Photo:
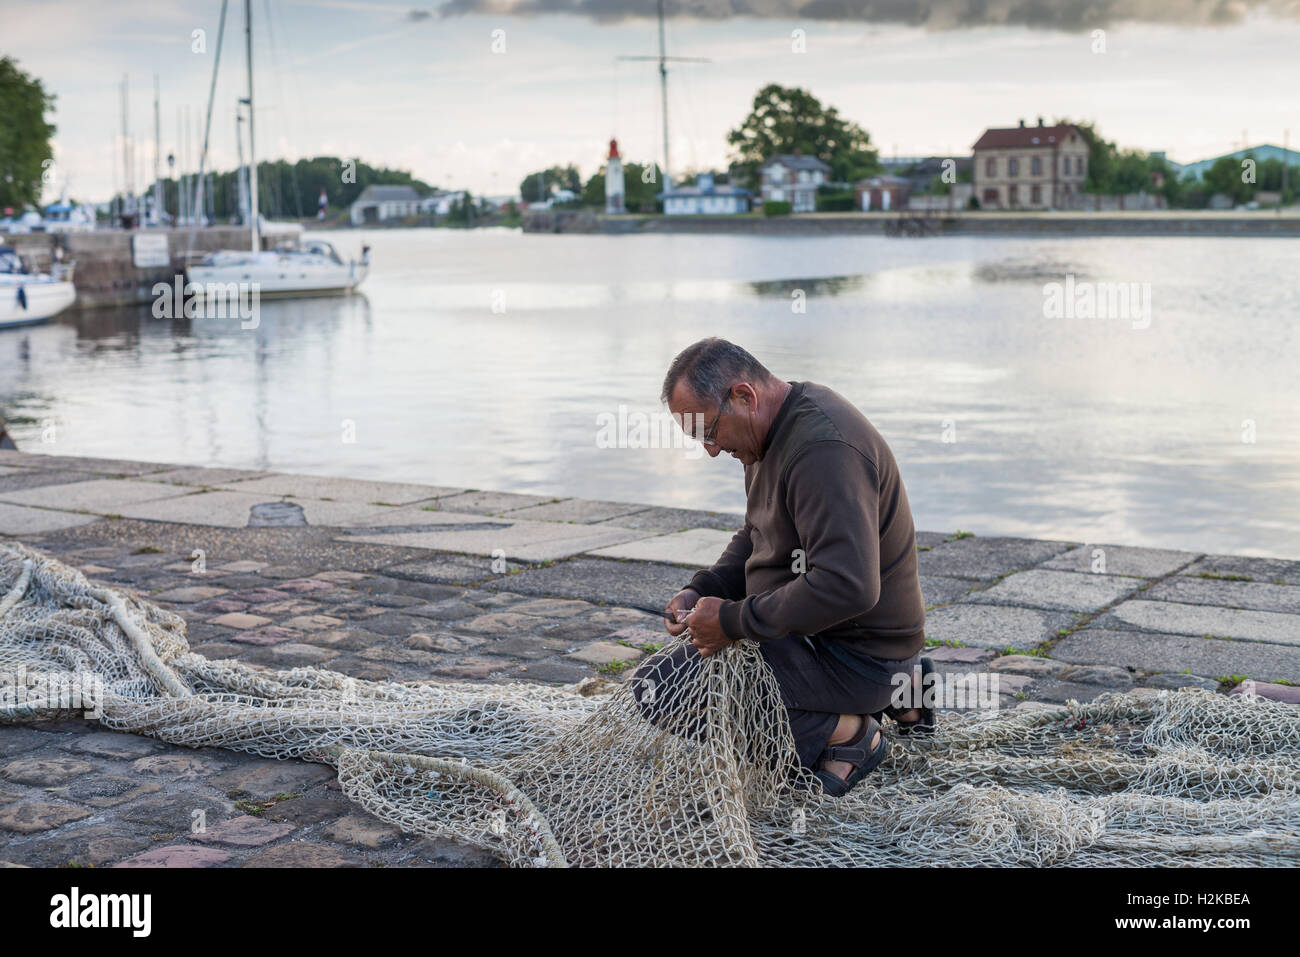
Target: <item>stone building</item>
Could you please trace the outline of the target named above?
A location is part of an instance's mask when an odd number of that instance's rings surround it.
[[[794,213],[815,211],[818,188],[828,181],[831,170],[828,165],[816,157],[803,155],[797,152],[792,154],[779,154],[766,159],[761,168],[761,191],[763,202],[789,202]]]
[[[1076,205],[1086,180],[1089,149],[1087,142],[1077,127],[1067,124],[1045,126],[1040,116],[1037,126],[1027,126],[1022,119],[1018,127],[987,130],[974,145],[973,183],[980,206],[985,209],[1035,209],[1068,208]]]

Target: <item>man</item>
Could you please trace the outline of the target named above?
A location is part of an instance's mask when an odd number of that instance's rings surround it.
[[[814,772],[829,795],[842,796],[879,764],[887,750],[879,717],[891,713],[903,731],[933,727],[933,709],[890,707],[895,675],[913,675],[924,646],[924,607],[919,584],[913,518],[896,462],[881,435],[851,403],[823,385],[779,380],[742,347],[712,337],[691,345],[675,358],[665,378],[661,397],[680,424],[711,423],[695,436],[713,457],[726,451],[745,465],[746,523],[712,567],[698,572],[664,609],[669,634],[676,636],[689,629],[691,641],[673,650],[676,659],[637,672],[664,683],[681,674],[683,665],[718,652],[739,639],[755,640],[779,683],[801,763]]]

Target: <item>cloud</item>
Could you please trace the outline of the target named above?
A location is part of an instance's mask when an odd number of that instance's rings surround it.
[[[844,21],[922,27],[941,31],[994,26],[1010,26],[1077,32],[1124,23],[1139,23],[1215,27],[1239,23],[1250,14],[1266,12],[1289,19],[1300,19],[1300,0],[1028,0],[664,0],[668,17],[689,17],[707,21],[737,18]],[[657,17],[657,0],[450,0],[438,9],[441,16],[573,14],[604,22]]]

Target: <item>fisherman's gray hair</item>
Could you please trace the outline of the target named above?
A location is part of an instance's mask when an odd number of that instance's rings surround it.
[[[735,384],[747,381],[753,383],[764,382],[774,378],[768,369],[745,349],[724,339],[713,337],[697,341],[679,353],[673,361],[665,378],[660,400],[667,404],[679,381],[685,378],[689,388],[699,399],[721,402]]]

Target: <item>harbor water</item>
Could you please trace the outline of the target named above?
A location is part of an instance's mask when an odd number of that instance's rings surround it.
[[[1296,240],[1210,237],[1025,239],[964,236],[910,240],[866,236],[544,235],[505,230],[424,229],[323,233],[347,260],[369,242],[374,264],[359,296],[260,302],[256,319],[156,318],[151,305],[69,312],[42,326],[0,330],[0,411],[24,451],[243,467],[743,511],[742,467],[729,457],[707,458],[658,427],[661,377],[676,351],[700,337],[716,334],[741,343],[784,379],[820,381],[851,399],[887,438],[900,464],[919,528],[1264,555],[1293,556],[1300,538],[1300,302]]]

